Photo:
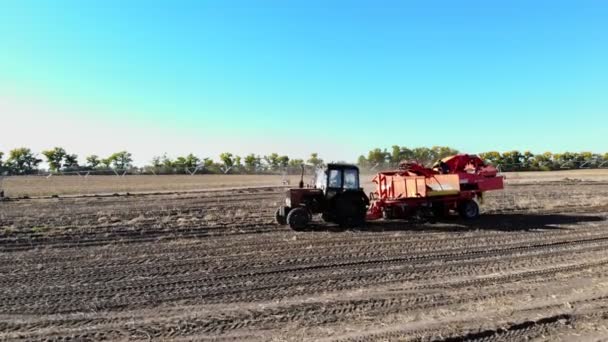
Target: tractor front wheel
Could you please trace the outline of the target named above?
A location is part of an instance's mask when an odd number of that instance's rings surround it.
[[[467,200],[460,203],[458,209],[460,216],[465,219],[475,219],[479,217],[479,207],[477,203],[473,200]]]
[[[275,214],[275,218],[276,222],[280,225],[285,225],[287,224],[287,220],[286,215],[288,212],[289,207],[280,207],[276,210]]]
[[[295,208],[291,210],[287,216],[287,222],[292,229],[296,231],[302,230],[306,227],[309,222],[310,216],[307,209],[301,208]]]

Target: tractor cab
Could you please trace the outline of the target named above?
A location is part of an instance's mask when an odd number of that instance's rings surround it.
[[[355,165],[341,164],[328,164],[326,169],[318,169],[315,178],[315,188],[322,189],[325,193],[332,192],[341,192],[351,190],[356,190],[360,189],[359,182],[359,170]]]
[[[299,188],[289,189],[286,194],[285,205],[277,209],[276,216],[277,222],[282,225],[287,224],[294,230],[303,229],[310,221],[313,215],[320,213],[324,221],[336,223],[345,226],[362,225],[364,222],[369,200],[360,186],[359,177],[359,170],[356,166],[348,164],[328,164],[325,169],[318,169],[315,175],[314,188],[303,188],[303,169]]]

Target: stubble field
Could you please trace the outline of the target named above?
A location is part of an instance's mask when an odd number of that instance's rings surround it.
[[[506,190],[487,194],[481,219],[471,222],[450,218],[435,224],[400,221],[376,221],[360,229],[344,230],[318,222],[308,231],[298,233],[274,224],[273,213],[284,197],[280,176],[161,176],[127,181],[108,176],[83,181],[77,177],[4,179],[4,188],[11,199],[0,203],[0,340],[208,340],[231,341],[252,340],[437,341],[602,340],[608,333],[608,171],[597,170],[508,174]]]

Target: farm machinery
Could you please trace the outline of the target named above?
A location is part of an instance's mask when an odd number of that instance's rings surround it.
[[[405,219],[412,218],[432,220],[448,215],[452,211],[458,212],[463,219],[473,219],[479,217],[479,207],[485,191],[503,189],[503,178],[493,166],[485,164],[483,160],[474,155],[460,154],[441,159],[431,169],[414,162],[401,162],[397,170],[383,171],[376,174],[372,180],[376,188],[368,197],[359,183],[359,170],[355,165],[337,164],[328,164],[326,170],[318,170],[314,186],[305,188],[303,181],[304,168],[302,171],[302,178],[298,188],[287,190],[285,204],[276,211],[276,221],[282,225],[288,224],[293,230],[301,230],[311,221],[312,215],[320,213],[324,221],[335,223],[346,227],[363,225],[366,220],[387,219]]]
[[[355,165],[339,164],[328,164],[325,170],[319,169],[316,174],[314,187],[304,188],[304,169],[302,165],[302,175],[298,188],[289,189],[286,194],[285,205],[278,208],[275,215],[277,223],[283,225],[288,224],[293,230],[301,230],[310,222],[313,214],[321,214],[324,221],[336,223],[342,226],[356,226],[365,223],[367,209],[370,202],[359,182],[359,170]]]

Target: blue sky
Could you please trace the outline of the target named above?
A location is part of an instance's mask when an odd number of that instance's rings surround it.
[[[57,145],[82,156],[93,153],[101,155],[124,149],[132,151],[140,164],[163,152],[173,156],[193,152],[203,157],[216,157],[220,152],[231,151],[238,154],[279,152],[300,158],[317,151],[327,160],[352,160],[373,147],[449,145],[467,152],[494,150],[608,151],[608,19],[608,1],[133,1],[56,1],[5,1],[0,7],[0,122],[3,129],[0,150],[26,145],[37,151]]]

